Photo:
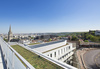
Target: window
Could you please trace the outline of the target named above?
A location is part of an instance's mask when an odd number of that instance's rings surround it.
[[[60,55],[60,50],[58,50],[58,55]]]
[[[50,57],[52,57],[52,54],[50,54]]]
[[[65,55],[68,56],[68,53]]]
[[[69,48],[70,50],[70,45]]]
[[[65,53],[65,49],[64,47],[64,51]]]
[[[66,46],[66,50],[67,52],[67,48]]]
[[[56,58],[56,51],[54,54]]]
[[[63,53],[63,49],[61,49],[61,53]]]

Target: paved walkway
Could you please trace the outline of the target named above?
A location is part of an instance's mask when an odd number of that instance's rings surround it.
[[[77,51],[77,56],[80,64],[79,65],[79,69],[84,69],[84,67],[82,63],[81,54],[84,53],[80,50]]]
[[[4,66],[4,65],[1,52],[1,47],[0,50],[0,69],[5,69]]]

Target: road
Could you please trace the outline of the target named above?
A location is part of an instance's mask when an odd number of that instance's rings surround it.
[[[83,58],[85,65],[87,68],[88,69],[100,69],[99,65],[100,67],[100,49],[95,49],[93,50],[88,51],[84,54]]]

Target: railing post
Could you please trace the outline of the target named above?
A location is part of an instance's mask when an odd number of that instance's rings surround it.
[[[9,69],[9,59],[8,55],[9,55],[8,47],[6,45],[7,49],[6,47],[7,51],[7,56],[5,52],[6,58],[7,69]]]
[[[12,50],[12,69],[14,69],[14,52]]]
[[[26,68],[26,69],[30,69],[27,65]]]

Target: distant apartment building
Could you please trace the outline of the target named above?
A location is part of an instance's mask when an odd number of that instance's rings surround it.
[[[30,44],[32,42],[29,40],[22,39],[18,41],[20,42],[18,43],[26,44]]]
[[[40,35],[42,36],[38,36],[34,39],[48,39],[56,37],[59,37],[55,35]]]
[[[95,33],[95,35],[100,35],[100,30],[96,30]]]
[[[76,48],[77,47],[73,46],[73,43],[68,43],[67,40],[58,40],[60,41],[56,41],[42,44],[37,45],[29,46],[30,48],[35,50],[49,57],[50,57],[55,60],[60,61],[65,63],[72,64],[72,62],[74,51]],[[74,43],[74,45],[75,45],[75,44]]]

